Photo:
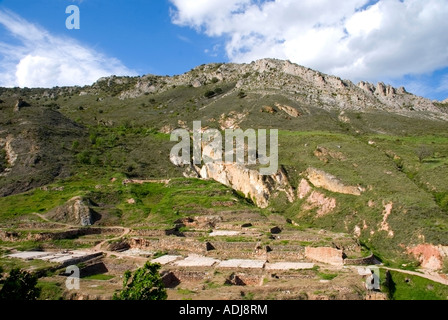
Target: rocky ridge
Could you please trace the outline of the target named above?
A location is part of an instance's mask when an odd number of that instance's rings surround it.
[[[245,91],[258,92],[265,94],[280,91],[291,99],[305,105],[316,105],[326,110],[353,110],[357,111],[380,110],[393,111],[402,115],[428,117],[435,119],[448,120],[447,112],[433,101],[408,93],[404,87],[396,88],[381,82],[375,85],[362,81],[356,85],[350,81],[326,74],[286,61],[271,59],[261,59],[248,64],[218,64],[202,65],[184,74],[172,77],[161,77],[149,75],[138,78],[135,85],[120,94],[120,99],[128,99],[135,98],[148,93],[158,93],[166,91],[175,86],[189,86],[197,88],[210,83],[219,82],[235,83],[234,91]],[[106,78],[98,81],[92,88],[97,87],[98,83],[124,82],[122,78]],[[419,112],[426,112],[425,116]]]

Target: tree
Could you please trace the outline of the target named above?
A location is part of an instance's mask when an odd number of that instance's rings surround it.
[[[428,147],[423,145],[419,147],[415,150],[415,152],[418,157],[420,163],[422,163],[424,159],[433,155],[435,153]]]
[[[247,96],[245,92],[241,91],[238,93],[238,97],[241,99],[245,98]]]
[[[0,300],[19,301],[26,301],[37,300],[40,295],[40,289],[36,287],[38,280],[37,276],[25,271],[18,269],[12,269],[8,277],[4,281],[3,286],[0,291]]]
[[[114,294],[113,300],[167,300],[167,295],[166,290],[159,272],[161,265],[152,263],[148,261],[143,267],[138,269],[132,274],[131,271],[126,271],[124,275],[123,288],[121,292]]]
[[[205,97],[209,99],[215,96],[215,91],[210,90],[208,91],[204,94],[204,98]]]

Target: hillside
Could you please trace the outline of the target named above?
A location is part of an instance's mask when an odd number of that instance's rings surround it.
[[[171,232],[206,230],[217,226],[188,226],[183,219],[197,220],[197,216],[222,216],[219,224],[225,229],[252,223],[263,236],[247,235],[233,241],[253,245],[263,240],[270,246],[300,246],[327,246],[343,250],[345,255],[353,258],[371,252],[385,264],[396,267],[422,268],[443,273],[448,271],[448,103],[428,100],[385,84],[353,83],[284,61],[266,59],[247,64],[205,64],[179,76],[110,77],[98,80],[93,86],[44,89],[0,89],[0,229],[19,233],[20,245],[3,237],[2,248],[31,248],[38,244],[55,248],[93,245],[91,239],[65,243],[55,241],[41,244],[28,233],[47,233],[52,225],[33,214],[39,213],[56,223],[79,221],[79,217],[70,216],[81,211],[96,217],[90,221],[100,228],[121,226],[133,229],[132,235],[152,239],[157,232],[171,230],[181,219],[184,225]],[[176,143],[170,141],[170,133],[177,128],[193,129],[193,121],[201,121],[204,128],[279,129],[279,173],[266,178],[258,176],[257,166],[244,167],[226,166],[176,166],[170,160],[170,150]],[[284,228],[288,239],[267,239],[266,233],[277,224]],[[318,235],[321,229],[334,233],[346,240],[331,241],[331,237]],[[313,241],[295,238],[294,232],[311,232]],[[200,181],[200,177],[218,181]]]

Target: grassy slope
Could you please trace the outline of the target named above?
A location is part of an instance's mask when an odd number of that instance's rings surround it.
[[[444,285],[416,276],[404,274],[399,272],[391,271],[391,275],[393,283],[391,293],[391,298],[394,300],[448,300],[448,287]],[[384,288],[387,292],[387,288]]]
[[[199,88],[180,86],[159,94],[144,95],[135,99],[121,100],[116,95],[121,88],[109,88],[98,95],[79,95],[80,88],[72,95],[65,94],[55,98],[25,98],[33,105],[58,107],[58,111],[87,128],[89,137],[80,137],[77,145],[64,146],[75,154],[76,166],[72,168],[75,175],[71,178],[59,181],[54,186],[65,186],[64,192],[47,192],[35,190],[25,194],[0,199],[2,221],[36,212],[45,212],[76,195],[87,195],[105,207],[101,209],[110,223],[134,225],[147,221],[168,225],[179,215],[190,214],[187,206],[194,204],[199,208],[214,209],[211,199],[228,200],[234,197],[228,189],[211,182],[193,182],[181,179],[168,186],[154,184],[130,187],[110,184],[110,177],[179,178],[183,172],[169,163],[168,156],[173,143],[169,141],[169,136],[157,132],[166,124],[176,128],[182,120],[191,128],[193,120],[202,120],[204,126],[218,127],[216,120],[232,111],[249,114],[241,124],[242,128],[281,128],[280,143],[280,162],[287,170],[293,187],[297,187],[303,171],[312,165],[338,177],[347,185],[361,185],[369,190],[359,197],[322,192],[337,199],[338,207],[334,214],[316,220],[312,213],[302,212],[300,200],[290,205],[281,199],[273,204],[273,209],[306,224],[351,233],[356,225],[362,225],[365,219],[368,228],[362,232],[362,240],[384,258],[399,264],[398,244],[416,242],[419,235],[424,235],[428,242],[447,244],[447,213],[444,200],[448,190],[447,179],[448,136],[445,122],[417,119],[381,112],[345,112],[351,123],[343,123],[338,120],[339,112],[327,112],[316,106],[305,106],[286,97],[277,89],[267,93],[247,92],[245,98],[238,98],[238,90],[234,90],[235,83],[218,82]],[[301,112],[301,118],[291,118],[281,111],[273,115],[260,112],[264,105],[272,106],[277,102],[293,106]],[[388,221],[395,234],[394,239],[388,239],[385,232],[376,232],[383,218],[384,203],[394,202],[394,209]],[[346,160],[329,159],[329,163],[323,163],[313,154],[318,146],[342,153]],[[421,145],[428,145],[435,150],[435,156],[419,164],[414,150]],[[224,89],[222,94],[210,99],[204,97],[204,93],[218,87]],[[133,206],[126,203],[128,198],[136,198],[137,204]],[[372,199],[376,204],[371,208],[366,205]],[[239,199],[241,207],[250,206]],[[376,145],[368,145],[369,140],[375,141]],[[102,189],[94,188],[100,184]]]

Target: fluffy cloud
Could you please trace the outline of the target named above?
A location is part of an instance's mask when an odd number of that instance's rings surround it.
[[[173,5],[172,20],[176,25],[189,26],[212,37],[224,37],[226,44],[226,52],[230,60],[237,62],[249,62],[256,59],[268,57],[286,59],[328,73],[333,74],[356,81],[365,80],[396,79],[405,75],[416,75],[430,72],[448,66],[448,43],[446,33],[448,29],[448,2],[439,0],[346,0],[342,1],[326,0],[276,0],[272,1],[252,0],[170,0]]]
[[[80,85],[91,84],[103,76],[116,75],[130,75],[136,73],[128,69],[117,59],[107,57],[79,43],[73,39],[58,37],[39,27],[30,23],[10,11],[0,11],[0,22],[11,34],[14,38],[14,45],[12,41],[5,42],[0,41],[0,86],[41,87]]]

